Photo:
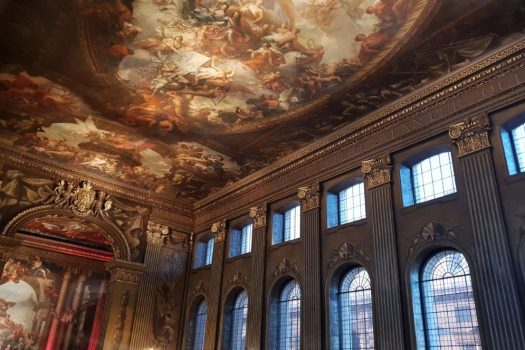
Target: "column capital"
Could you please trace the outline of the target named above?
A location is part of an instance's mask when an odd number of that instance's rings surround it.
[[[211,227],[211,232],[214,234],[215,238],[215,243],[220,243],[224,241],[226,233],[226,228],[227,224],[226,219],[223,219],[223,220],[213,223]]]
[[[482,115],[471,118],[450,126],[449,129],[449,135],[456,146],[458,150],[458,156],[461,157],[481,150],[490,147],[490,142],[488,134],[490,127],[490,122],[487,115]]]
[[[148,244],[163,245],[165,241],[169,234],[170,230],[169,226],[150,221],[149,220],[147,228],[146,235]]]
[[[252,217],[253,223],[253,228],[256,229],[267,226],[267,210],[266,205],[267,204],[263,203],[257,206],[251,207],[249,211],[249,215],[251,219]]]
[[[311,185],[298,188],[298,193],[297,195],[300,200],[301,204],[301,208],[303,212],[304,212],[320,207],[320,187],[318,183]]]
[[[361,170],[364,175],[367,189],[371,189],[391,182],[391,171],[392,169],[390,157],[389,155],[385,155],[368,160],[362,162]]]

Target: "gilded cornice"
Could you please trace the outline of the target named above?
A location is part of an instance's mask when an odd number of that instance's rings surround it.
[[[65,167],[63,165],[44,159],[37,158],[27,154],[12,150],[3,145],[0,145],[0,161],[5,161],[5,163],[38,172],[42,172],[48,175],[52,178],[59,178],[77,182],[84,181],[89,181],[99,189],[114,196],[146,204],[157,208],[164,209],[188,218],[193,218],[192,205],[183,201],[177,202],[170,200],[150,191],[129,185],[110,179],[99,176],[92,173]]]
[[[369,160],[367,160],[362,162],[361,170],[364,175],[367,189],[371,189],[391,182],[391,171],[392,169],[390,157],[387,155]]]
[[[503,73],[524,58],[525,38],[521,39],[491,54],[479,59],[459,70],[435,82],[428,87],[424,87],[405,97],[380,109],[359,121],[352,123],[280,160],[218,191],[195,203],[195,216],[197,217],[210,210],[223,205],[224,201],[231,201],[252,191],[263,186],[263,184],[310,163],[320,159],[346,146],[354,143],[367,134],[372,134],[386,127],[400,122],[425,109],[451,98],[467,88],[477,86],[487,81],[487,78]]]
[[[313,184],[315,185],[300,187],[298,190],[297,196],[300,199],[302,212],[304,212],[320,207],[320,197],[321,197],[319,184]]]

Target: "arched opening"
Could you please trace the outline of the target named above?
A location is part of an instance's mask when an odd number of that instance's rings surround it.
[[[281,279],[274,285],[270,296],[269,321],[269,338],[268,336],[269,349],[297,349],[301,348],[302,336],[302,301],[302,288],[297,280],[288,276]]]
[[[239,350],[246,348],[247,320],[249,301],[247,290],[238,286],[232,290],[226,299],[223,316],[223,328],[222,349]]]
[[[0,279],[0,324],[5,325],[0,330],[0,340],[5,347],[12,349],[43,349],[47,350],[64,349],[92,350],[99,346],[103,332],[103,324],[108,274],[104,263],[127,255],[124,244],[124,253],[118,248],[121,244],[109,224],[82,217],[68,215],[58,212],[22,213],[6,226],[1,244],[5,253],[1,262],[2,273]]]

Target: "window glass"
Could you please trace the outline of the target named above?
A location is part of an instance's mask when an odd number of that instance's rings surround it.
[[[197,308],[197,312],[195,316],[195,326],[194,333],[192,350],[204,350],[204,345],[205,335],[207,315],[207,303],[203,300]]]
[[[295,206],[285,212],[284,217],[284,241],[296,239],[300,237],[300,206]]]
[[[215,238],[212,238],[207,241],[205,255],[205,262],[204,260],[205,265],[209,265],[212,264],[213,258],[214,239]]]
[[[360,182],[343,190],[339,193],[339,208],[340,224],[344,224],[360,220],[366,217],[365,204],[365,200],[364,183]]]
[[[286,350],[299,350],[301,347],[301,292],[299,284],[294,279],[284,286],[281,292],[279,300],[279,320],[278,339],[279,349]]]
[[[252,234],[253,226],[254,225],[251,224],[244,226],[241,231],[240,252],[240,254],[245,254],[251,252],[252,238]]]
[[[444,152],[425,159],[422,161],[416,164],[411,168],[412,174],[413,196],[414,194],[415,203],[420,203],[444,196],[456,192],[456,188],[453,169],[452,161],[450,152]]]
[[[242,291],[236,298],[234,304],[232,312],[232,324],[231,333],[232,331],[230,349],[233,350],[245,350],[246,346],[246,330],[248,307],[248,296],[246,291]]]
[[[525,172],[525,123],[512,130],[512,138],[514,146],[515,153],[517,160],[518,165],[520,172]]]

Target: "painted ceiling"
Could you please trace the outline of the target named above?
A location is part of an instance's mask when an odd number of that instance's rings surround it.
[[[507,43],[522,37],[524,13],[519,1],[475,0],[250,0],[73,0],[46,1],[3,1],[0,13],[0,145],[182,201],[199,199],[253,172],[323,136]]]

